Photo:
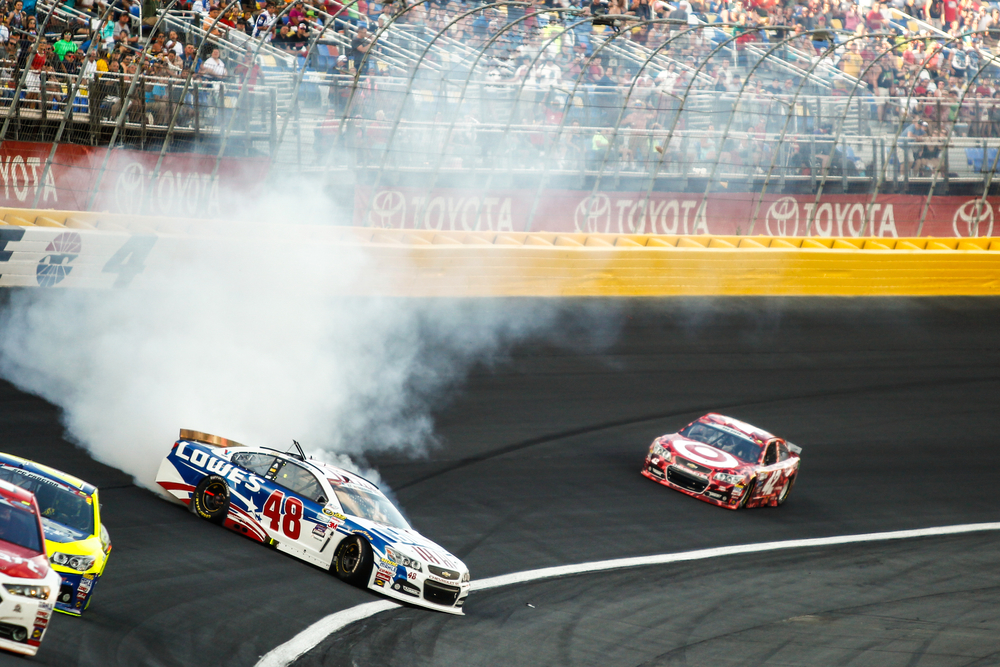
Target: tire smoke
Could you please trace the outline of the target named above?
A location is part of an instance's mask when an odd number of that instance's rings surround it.
[[[243,443],[285,449],[297,438],[308,452],[348,467],[357,460],[360,474],[376,476],[361,467],[366,453],[398,451],[418,458],[436,442],[432,412],[475,364],[494,363],[516,341],[552,330],[559,319],[557,306],[543,301],[510,309],[504,300],[463,301],[344,297],[344,286],[356,281],[365,264],[364,250],[347,246],[312,248],[251,238],[195,246],[147,269],[133,288],[114,290],[30,289],[14,292],[0,315],[0,375],[62,408],[67,437],[90,452],[96,459],[131,474],[139,484],[153,488],[156,469],[182,427],[217,434]]]

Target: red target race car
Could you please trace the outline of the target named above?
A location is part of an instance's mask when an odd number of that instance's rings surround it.
[[[662,484],[710,503],[731,509],[780,505],[787,501],[799,471],[801,448],[756,427],[722,415],[711,413],[696,420],[676,433],[658,437],[651,445],[641,474]]]

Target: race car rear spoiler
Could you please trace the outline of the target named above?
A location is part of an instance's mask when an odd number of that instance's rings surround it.
[[[179,439],[193,441],[215,447],[223,448],[244,447],[245,445],[222,437],[197,431],[186,429],[180,429]]]
[[[796,455],[800,455],[802,451],[801,447],[794,444],[786,441],[786,445],[789,450]]]

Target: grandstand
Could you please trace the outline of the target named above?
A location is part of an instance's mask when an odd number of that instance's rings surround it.
[[[9,12],[3,18],[9,37],[0,73],[6,80],[0,103],[5,160],[26,144],[58,144],[149,153],[153,184],[167,155],[197,155],[197,165],[215,179],[224,160],[256,160],[274,174],[311,174],[358,190],[356,208],[367,209],[387,186],[422,189],[524,190],[537,198],[548,191],[700,193],[703,203],[717,194],[756,193],[811,195],[850,195],[876,198],[883,195],[990,195],[1000,147],[1000,88],[996,58],[1000,15],[968,2],[951,22],[908,5],[750,4],[744,9],[734,3],[603,2],[393,3],[327,0],[284,4],[129,1],[66,4],[39,0],[32,18]],[[61,168],[66,152],[52,147],[34,179],[36,205],[42,205],[39,183]],[[102,177],[87,181],[96,191],[80,200],[95,206]],[[121,160],[105,157],[90,167],[103,172]]]

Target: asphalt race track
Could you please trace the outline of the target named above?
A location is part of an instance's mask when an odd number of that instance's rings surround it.
[[[607,308],[621,329],[613,340],[586,342],[586,321],[553,342],[535,342],[515,348],[508,363],[475,371],[464,390],[436,415],[443,445],[424,461],[374,460],[415,527],[465,560],[475,579],[547,566],[758,542],[997,521],[1000,462],[1000,299],[638,301]],[[472,593],[463,618],[403,607],[349,626],[301,657],[295,665],[1000,665],[1000,535],[990,532],[756,554],[561,578]],[[113,555],[90,608],[81,619],[57,615],[34,663],[45,665],[248,665],[321,617],[378,597],[340,583],[326,573],[199,520],[154,496],[63,440],[57,408],[0,382],[0,449],[57,466],[101,486],[104,517],[114,540]],[[802,472],[789,502],[781,508],[732,512],[700,503],[638,475],[648,442],[711,409],[769,428],[803,447]],[[0,664],[25,664],[22,659],[2,656]]]

